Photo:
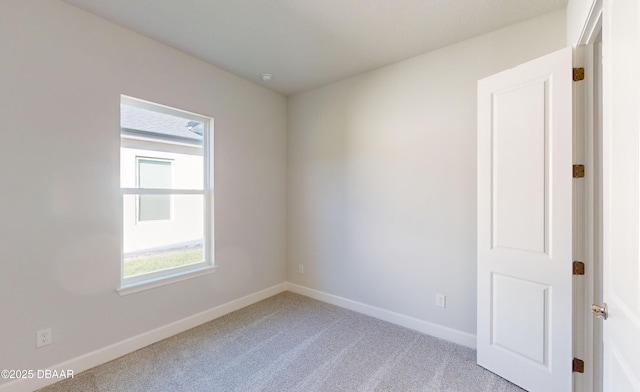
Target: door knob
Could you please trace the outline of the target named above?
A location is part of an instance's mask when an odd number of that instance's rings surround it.
[[[592,313],[594,314],[596,318],[601,318],[605,321],[608,317],[608,311],[606,303],[602,304],[604,305],[600,305],[592,304],[591,307]]]

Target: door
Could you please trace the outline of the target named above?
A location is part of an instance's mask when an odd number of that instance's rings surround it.
[[[572,83],[571,77],[572,51],[568,48],[478,81],[478,251],[477,356],[478,364],[530,391],[571,391],[572,385]]]
[[[604,392],[640,391],[640,207],[640,78],[638,72],[640,68],[640,3],[636,0],[613,0],[605,3],[603,26],[603,63],[604,71],[603,90],[604,120],[603,129],[603,251],[604,272],[603,285],[604,301],[608,306],[609,317],[604,323]]]

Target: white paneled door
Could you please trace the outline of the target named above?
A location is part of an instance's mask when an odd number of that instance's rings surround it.
[[[568,48],[478,81],[478,255],[477,353],[478,364],[530,391],[572,391],[572,79],[572,51]]]
[[[640,161],[640,2],[636,0],[615,0],[605,2],[603,26],[603,64],[604,70],[603,91],[604,95],[603,164],[603,245],[604,279],[603,285],[604,301],[608,306],[609,318],[604,322],[604,392],[640,392]]]

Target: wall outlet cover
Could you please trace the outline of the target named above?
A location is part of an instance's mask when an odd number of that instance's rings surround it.
[[[446,296],[443,294],[436,294],[436,306],[444,308],[446,307]]]
[[[36,332],[36,347],[40,347],[45,346],[51,344],[53,340],[52,335],[52,328],[48,328],[46,329],[40,330]]]

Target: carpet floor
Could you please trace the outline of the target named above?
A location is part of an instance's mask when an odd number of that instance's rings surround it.
[[[474,350],[351,311],[289,292],[285,292],[76,375],[74,379],[68,379],[39,390],[40,392],[185,391],[295,391],[306,392],[357,391],[477,391],[522,392],[520,388],[476,365]]]

